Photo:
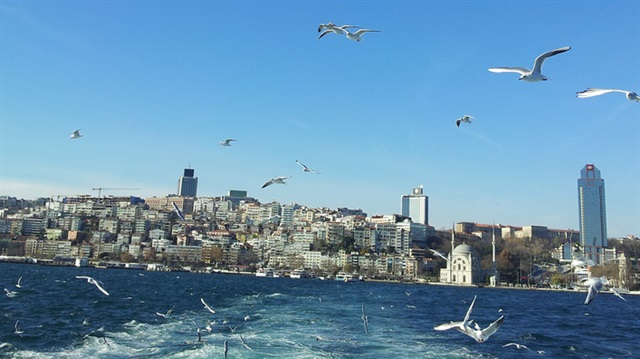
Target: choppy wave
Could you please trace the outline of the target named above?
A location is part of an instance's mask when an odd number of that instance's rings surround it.
[[[389,283],[336,283],[309,279],[263,278],[236,275],[147,272],[111,269],[49,267],[0,263],[0,286],[15,288],[15,279],[23,275],[23,288],[15,289],[20,294],[11,298],[4,296],[0,299],[0,357],[20,358],[222,358],[224,341],[228,343],[228,358],[361,358],[365,357],[480,358],[560,357],[564,358],[637,357],[640,351],[637,339],[638,298],[629,295],[625,303],[613,296],[601,295],[589,306],[582,305],[584,293],[467,288]],[[479,344],[455,331],[437,332],[432,329],[436,325],[463,317],[474,294],[478,296],[472,316],[480,325],[486,325],[504,313],[506,318],[503,327],[485,343]],[[103,282],[110,295],[106,296],[85,280],[76,280],[75,275],[90,275]],[[364,304],[368,318],[368,335],[364,330],[361,311]],[[510,341],[527,345],[528,350],[502,346]],[[217,312],[213,315],[203,307],[201,297]],[[14,334],[14,324],[19,319],[23,334]],[[173,307],[173,313],[166,318],[156,315]]]

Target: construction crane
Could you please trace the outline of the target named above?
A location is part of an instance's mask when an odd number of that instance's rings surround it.
[[[91,189],[94,191],[98,190],[98,199],[102,198],[101,197],[101,192],[104,190],[140,190],[140,188],[112,188],[100,187],[99,187]]]

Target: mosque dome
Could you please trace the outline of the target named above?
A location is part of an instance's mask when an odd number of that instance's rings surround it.
[[[472,247],[466,244],[463,244],[456,246],[453,252],[453,254],[460,254],[464,255],[473,253],[475,252]]]

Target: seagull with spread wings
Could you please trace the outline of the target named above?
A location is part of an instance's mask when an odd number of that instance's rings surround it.
[[[436,250],[432,249],[429,250],[435,255],[444,259],[448,261],[449,259],[445,256],[444,255],[444,254]]]
[[[270,179],[263,184],[261,188],[264,188],[273,184],[287,184],[284,182],[287,178],[288,179],[292,177],[278,176],[280,177],[274,177]]]
[[[361,38],[365,33],[372,32],[381,32],[380,30],[366,29],[360,29],[352,33],[346,30],[345,31],[344,33],[348,39],[358,42],[359,42],[363,39]]]
[[[73,131],[74,132],[70,135],[70,139],[77,139],[84,136],[80,134],[80,129],[77,130]]]
[[[544,61],[548,58],[564,52],[568,51],[572,48],[568,46],[546,52],[540,55],[535,59],[533,68],[530,70],[526,68],[520,67],[495,67],[489,68],[490,72],[498,73],[511,72],[518,73],[521,75],[519,79],[528,82],[532,82],[545,81],[549,79],[541,73],[542,66]]]
[[[81,279],[86,279],[88,283],[95,285],[102,293],[108,296],[109,296],[109,294],[102,286],[103,283],[91,277],[87,276],[76,276],[76,278]]]
[[[330,22],[326,24],[320,24],[318,28],[318,32],[320,33],[318,40],[328,34],[333,33],[340,35],[344,34],[348,31],[345,29],[352,28],[360,28],[360,27],[353,25],[345,25],[339,26]]]
[[[304,172],[310,172],[318,174],[320,173],[302,163],[298,160],[296,158],[296,163],[300,165],[302,168]]]
[[[473,121],[470,119],[475,119],[473,116],[465,115],[457,120],[456,121],[456,126],[459,127],[461,123],[469,123],[469,124]]]
[[[442,324],[435,327],[434,329],[440,331],[452,329],[455,329],[464,334],[472,338],[479,343],[483,343],[500,328],[504,320],[504,316],[499,317],[496,321],[492,322],[489,326],[482,330],[479,325],[472,320],[469,320],[476,298],[474,295],[474,298],[463,320],[464,321],[453,322]],[[472,323],[475,326],[472,328]]]
[[[219,142],[220,145],[226,147],[231,146],[231,142],[236,141],[238,140],[231,138],[227,138],[227,139],[220,141]]]
[[[205,302],[203,298],[201,298],[201,302],[204,306],[205,310],[206,309],[213,314],[215,314],[215,310],[214,310]]]
[[[626,98],[631,101],[640,102],[640,96],[636,93],[632,91],[623,90],[619,89],[607,89],[591,88],[587,89],[576,93],[578,98],[585,98],[597,96],[608,93],[615,92],[621,93],[625,94]]]

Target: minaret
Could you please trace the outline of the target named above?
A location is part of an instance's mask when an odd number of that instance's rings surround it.
[[[455,237],[455,224],[456,223],[452,222],[451,241],[451,249],[449,255],[449,259],[447,262],[447,264],[449,268],[449,283],[453,283],[452,277],[453,263],[453,252],[455,244],[454,245]]]
[[[493,283],[490,284],[493,286],[497,286],[498,280],[498,275],[496,261],[496,254],[495,233],[495,222],[492,227],[492,248],[493,254],[492,252],[493,275],[492,279]]]

